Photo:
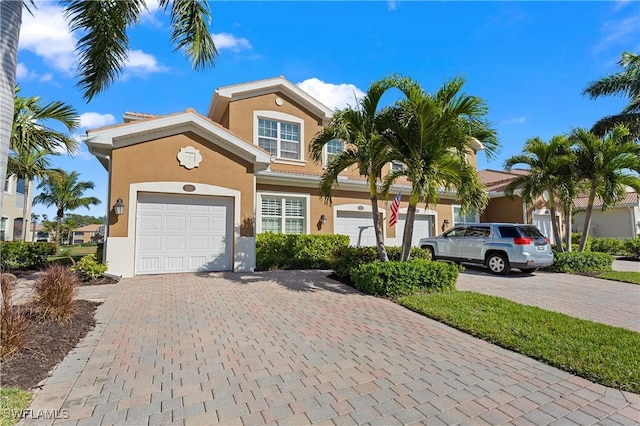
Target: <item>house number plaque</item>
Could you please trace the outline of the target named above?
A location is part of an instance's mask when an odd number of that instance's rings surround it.
[[[195,187],[194,185],[188,184],[183,186],[183,190],[186,192],[194,192],[196,188]]]

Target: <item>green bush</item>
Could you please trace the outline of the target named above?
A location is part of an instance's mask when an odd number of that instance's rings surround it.
[[[328,269],[332,266],[336,251],[349,245],[349,237],[344,235],[320,235],[263,233],[256,236],[256,265],[258,270],[292,269]]]
[[[633,257],[640,258],[640,237],[635,237],[637,238],[630,239],[624,242],[624,249],[629,255]]]
[[[593,238],[591,245],[591,252],[598,252],[607,253],[612,255],[616,255],[624,253],[624,241],[614,238]]]
[[[100,277],[107,271],[108,267],[106,263],[99,262],[94,254],[90,254],[83,257],[73,266],[71,268],[73,271],[80,272],[85,280],[91,280],[96,279]]]
[[[95,255],[97,260],[101,262],[104,261],[104,242],[101,242],[97,244],[97,249]]]
[[[43,242],[31,243],[32,242],[8,241],[0,244],[0,255],[2,259],[2,266],[3,270],[16,269],[37,269],[46,265],[48,256],[55,253],[55,244]]]
[[[582,234],[574,232],[573,234],[572,232],[572,251],[578,251],[580,242],[581,242],[581,238]],[[593,241],[593,237],[588,235],[586,244],[584,252],[585,251],[591,251],[591,246]]]
[[[594,252],[564,252],[562,253],[555,253],[553,265],[544,269],[549,271],[556,272],[572,273],[581,272],[594,272],[607,271],[611,270],[612,265],[614,258],[610,254]]]
[[[404,296],[427,291],[443,291],[454,290],[460,267],[452,263],[435,262],[423,260],[410,260],[405,262],[399,261],[364,263],[351,270],[351,277],[355,288],[365,293],[390,297]]]
[[[341,249],[336,253],[335,261],[333,265],[333,270],[340,280],[346,282],[350,282],[351,276],[351,269],[356,267],[364,263],[371,263],[379,260],[377,247],[353,247],[349,246]],[[430,256],[428,251],[416,247],[412,247],[410,257],[411,260],[429,260]],[[401,247],[390,247],[385,247],[390,261],[399,261],[401,258]]]

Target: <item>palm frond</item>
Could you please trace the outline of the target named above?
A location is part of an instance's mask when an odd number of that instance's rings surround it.
[[[211,21],[211,11],[207,0],[173,0],[171,12],[171,22],[172,30],[171,41],[175,46],[175,50],[183,50],[186,56],[191,62],[194,69],[199,70],[215,66],[215,62],[218,52],[211,34],[208,27]]]

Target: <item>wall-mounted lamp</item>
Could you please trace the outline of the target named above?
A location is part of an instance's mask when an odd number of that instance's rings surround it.
[[[319,219],[317,223],[317,229],[320,230],[321,230],[323,225],[326,225],[328,221],[326,215],[322,214]]]
[[[124,212],[124,204],[122,198],[118,198],[116,202],[113,207],[115,214],[118,215],[118,216],[123,214]]]
[[[443,222],[442,226],[441,228],[443,232],[447,229],[450,223],[448,219],[444,219]]]

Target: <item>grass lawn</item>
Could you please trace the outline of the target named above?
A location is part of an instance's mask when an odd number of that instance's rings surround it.
[[[622,390],[640,393],[640,334],[629,330],[580,319],[534,307],[522,305],[502,298],[470,292],[456,291],[447,293],[419,294],[398,299],[398,303],[414,311],[454,327],[464,332],[600,384]]]
[[[22,410],[27,409],[31,400],[32,396],[30,392],[22,390],[18,388],[6,388],[2,387],[0,390],[0,401],[1,399],[0,408],[0,422],[1,426],[7,426],[14,425],[21,417]]]
[[[77,259],[89,254],[95,254],[97,250],[97,246],[93,245],[94,246],[61,246],[61,254],[57,255],[50,256],[47,258],[49,262],[56,260],[65,259],[71,256]]]
[[[596,276],[599,278],[610,280],[623,282],[635,284],[640,284],[640,272],[624,271],[611,271],[605,272]]]

